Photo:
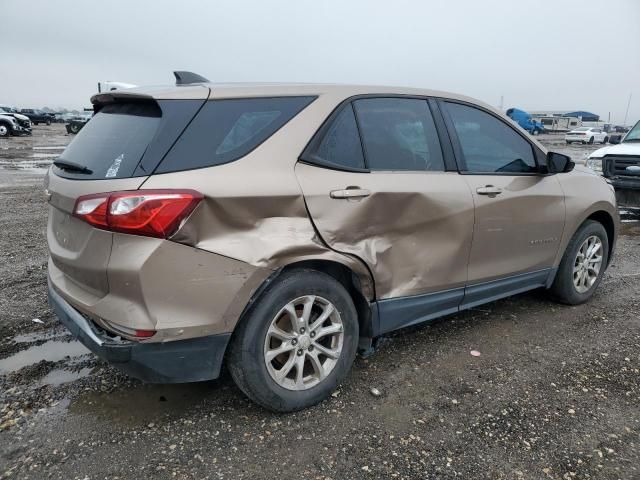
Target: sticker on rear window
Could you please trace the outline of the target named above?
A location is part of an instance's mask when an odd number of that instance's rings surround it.
[[[116,177],[121,164],[124,158],[124,154],[121,154],[115,159],[107,171],[105,175],[105,178],[109,178]]]

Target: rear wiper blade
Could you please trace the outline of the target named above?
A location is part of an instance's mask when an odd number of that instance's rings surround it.
[[[57,160],[52,163],[59,168],[72,172],[87,174],[91,174],[94,172],[85,166],[76,163],[63,160]]]

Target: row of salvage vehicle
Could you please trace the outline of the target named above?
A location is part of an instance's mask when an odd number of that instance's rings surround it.
[[[91,117],[90,113],[77,115],[73,113],[65,114],[55,114],[36,109],[25,109],[19,110],[13,106],[0,105],[0,137],[32,135],[32,126],[42,124],[49,125],[52,123],[65,123],[65,127],[68,133],[77,134]]]

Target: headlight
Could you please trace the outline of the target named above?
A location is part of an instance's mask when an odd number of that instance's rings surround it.
[[[596,172],[601,174],[602,172],[602,159],[600,158],[588,158],[586,162],[586,166]]]

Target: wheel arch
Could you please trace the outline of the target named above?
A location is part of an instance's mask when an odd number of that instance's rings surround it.
[[[324,273],[332,277],[345,287],[352,299],[357,312],[360,331],[360,337],[372,338],[373,334],[373,314],[370,302],[364,292],[362,282],[359,275],[346,265],[336,261],[321,259],[312,259],[299,261],[289,264],[280,269],[280,273],[298,269],[310,269]]]
[[[369,279],[361,279],[359,274],[348,266],[337,261],[324,259],[306,259],[293,262],[280,267],[263,280],[254,292],[242,311],[234,328],[235,332],[250,310],[252,306],[272,283],[285,273],[295,270],[313,270],[327,274],[344,286],[352,299],[357,313],[361,340],[365,343],[373,338],[375,328],[373,324],[377,318],[371,306],[374,293],[368,291],[367,286],[362,284]]]
[[[591,220],[596,221],[603,225],[607,234],[608,244],[608,261],[607,266],[609,265],[613,253],[616,237],[616,228],[615,221],[608,211],[602,210],[597,210],[589,215],[580,225],[581,227],[586,221]]]

